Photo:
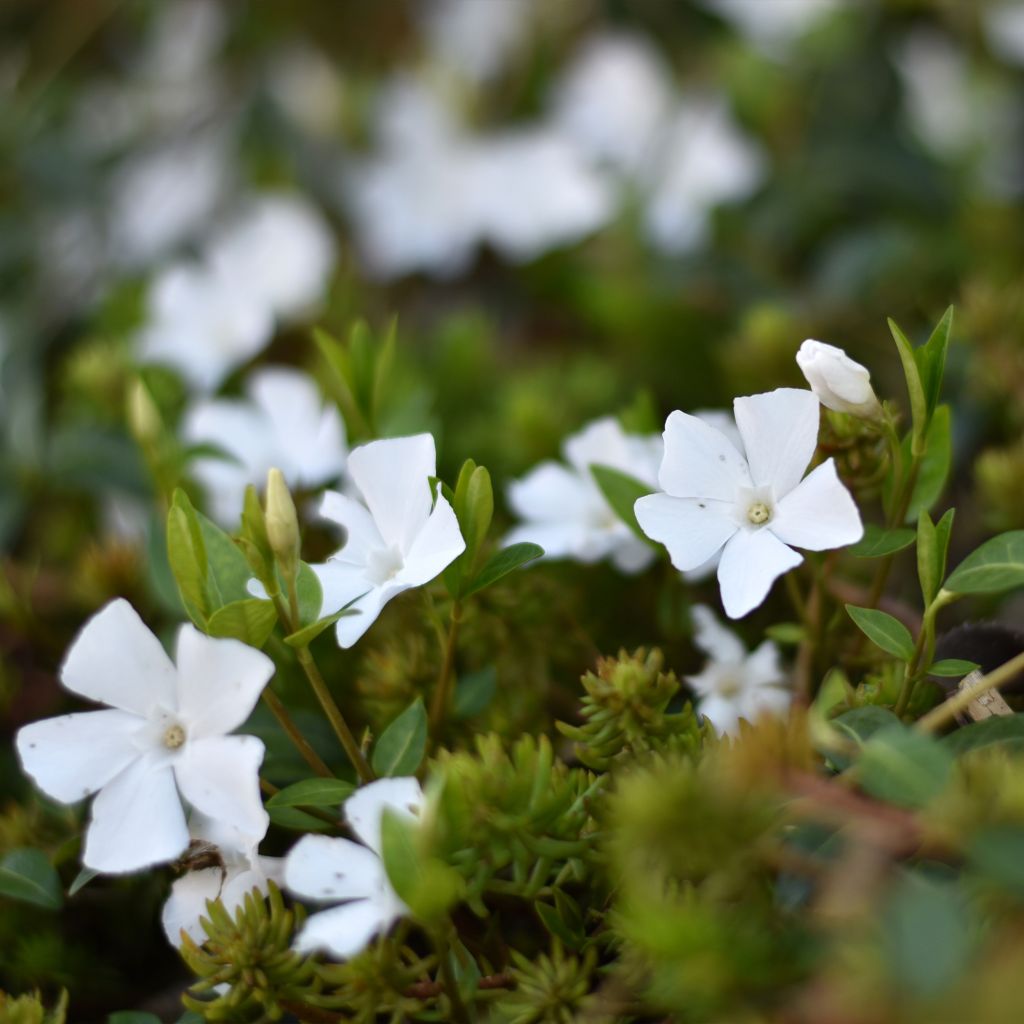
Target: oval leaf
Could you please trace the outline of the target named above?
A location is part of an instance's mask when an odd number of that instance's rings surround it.
[[[272,601],[253,598],[230,602],[216,611],[209,618],[207,632],[214,637],[237,639],[257,649],[262,647],[272,632],[277,621],[277,613]]]
[[[932,664],[927,671],[932,675],[947,678],[955,678],[964,676],[980,667],[977,663],[959,659],[944,659]]]
[[[36,849],[20,848],[9,851],[0,861],[0,895],[53,910],[59,909],[63,902],[62,888],[56,871],[44,853]]]
[[[859,607],[847,604],[846,610],[855,623],[876,646],[902,660],[908,661],[913,657],[914,641],[908,629],[892,616],[879,610]]]
[[[381,735],[375,746],[372,757],[372,768],[377,775],[390,777],[413,775],[418,768],[425,753],[427,736],[427,715],[422,699],[418,697],[409,707],[394,719]]]
[[[956,755],[994,744],[1005,744],[1015,748],[1024,747],[1024,714],[996,716],[970,724],[955,731],[943,738],[942,743]]]
[[[545,551],[538,545],[526,542],[511,545],[498,551],[489,559],[473,582],[464,592],[464,596],[468,596],[486,588],[521,566],[542,556]]]
[[[309,778],[282,789],[269,798],[266,803],[266,808],[309,807],[339,807],[354,791],[355,787],[353,783],[343,780],[331,778]]]
[[[958,593],[995,593],[1024,585],[1024,531],[1011,531],[990,539],[963,560],[944,583],[945,589]]]
[[[914,542],[915,534],[912,529],[902,527],[889,529],[883,528],[873,524],[868,524],[865,528],[864,536],[860,542],[847,549],[851,555],[861,558],[874,558],[887,556],[904,549]]]

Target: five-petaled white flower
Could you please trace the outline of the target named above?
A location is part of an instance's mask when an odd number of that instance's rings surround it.
[[[321,901],[344,902],[339,906],[314,914],[308,918],[296,941],[296,949],[302,952],[324,950],[340,958],[348,958],[360,952],[374,936],[387,930],[392,923],[409,912],[389,881],[382,859],[382,822],[385,809],[411,820],[418,819],[423,803],[423,793],[416,778],[404,777],[378,780],[357,790],[344,804],[345,816],[351,829],[364,845],[341,838],[307,835],[296,844],[284,860],[285,885],[298,896]]]
[[[854,544],[864,533],[854,500],[838,477],[831,458],[803,477],[816,448],[820,413],[818,400],[811,391],[783,388],[767,393],[734,399],[734,412],[745,455],[723,434],[698,418],[678,411],[669,415],[664,433],[665,451],[658,479],[664,493],[644,496],[635,503],[636,518],[647,535],[667,546],[673,565],[683,571],[699,567],[721,549],[718,575],[725,612],[732,618],[741,617],[760,605],[778,576],[800,564],[802,557],[790,545],[817,551]]]
[[[324,564],[312,566],[323,587],[322,615],[329,615],[350,604],[358,614],[341,616],[335,628],[339,645],[350,648],[375,620],[386,603],[401,592],[428,583],[466,549],[454,511],[438,487],[434,504],[428,479],[436,475],[435,441],[429,433],[414,436],[374,441],[353,450],[348,459],[349,476],[365,503],[335,492],[325,493],[320,514],[344,527],[347,533],[345,545]]]
[[[801,345],[796,356],[796,360],[811,388],[822,404],[831,410],[863,418],[874,418],[882,415],[882,410],[871,384],[869,371],[862,365],[850,358],[841,348],[808,338]]]
[[[791,693],[782,687],[786,683],[778,649],[772,641],[766,640],[749,654],[738,637],[719,622],[709,608],[700,604],[691,610],[696,632],[694,642],[710,659],[698,675],[684,677],[698,696],[697,708],[712,724],[720,735],[736,733],[741,719],[753,722],[763,713],[781,714],[789,707]]]
[[[508,533],[503,543],[533,542],[543,547],[547,559],[571,558],[589,564],[609,557],[622,572],[638,572],[650,564],[655,554],[651,547],[635,535],[610,506],[592,476],[591,465],[602,465],[618,470],[654,487],[662,449],[661,438],[627,434],[615,418],[607,417],[593,422],[564,442],[563,449],[568,466],[552,461],[542,462],[520,480],[511,482],[507,494],[511,508],[525,521]]]
[[[269,881],[282,883],[283,859],[257,855],[257,848],[262,835],[247,835],[225,827],[221,823],[194,811],[189,820],[190,835],[199,845],[200,854],[208,849],[221,863],[191,871],[173,882],[170,895],[162,910],[161,923],[171,945],[180,946],[182,930],[194,941],[201,944],[207,937],[200,918],[208,917],[207,902],[220,899],[225,909],[231,914],[254,889],[266,895]]]
[[[61,681],[71,692],[111,706],[104,710],[69,714],[30,724],[18,731],[16,745],[23,767],[45,793],[63,803],[73,803],[97,792],[85,841],[83,863],[94,870],[109,873],[128,872],[176,858],[189,846],[189,836],[182,801],[226,826],[248,834],[265,834],[268,820],[259,795],[258,773],[265,748],[256,737],[226,735],[244,722],[275,669],[271,659],[234,639],[214,639],[185,624],[178,633],[176,665],[127,601],[116,598],[89,620],[69,650],[61,671]]]
[[[335,406],[325,404],[315,383],[301,371],[280,367],[269,367],[254,372],[246,381],[247,400],[231,399],[200,400],[186,414],[182,433],[187,442],[213,444],[229,458],[201,456],[192,463],[192,474],[204,487],[212,516],[223,524],[238,522],[246,486],[264,480],[270,467],[280,468],[289,487],[314,488],[338,478],[344,470],[347,447],[343,422]]]

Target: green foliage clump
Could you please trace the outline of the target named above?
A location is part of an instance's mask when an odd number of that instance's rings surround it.
[[[0,990],[0,1024],[65,1024],[68,1001],[67,992],[62,992],[56,1003],[48,1010],[38,994],[24,995],[17,997],[11,996]]]

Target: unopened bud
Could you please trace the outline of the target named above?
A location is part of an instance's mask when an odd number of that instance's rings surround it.
[[[870,373],[865,367],[853,360],[840,348],[814,340],[808,339],[803,342],[796,356],[796,360],[811,388],[822,404],[831,410],[867,419],[873,419],[881,416],[882,410],[870,382]]]
[[[265,525],[270,546],[283,572],[287,575],[295,573],[300,550],[300,533],[295,505],[282,473],[279,469],[273,468],[268,472],[265,508]]]
[[[163,432],[163,423],[158,409],[149,391],[141,379],[136,378],[128,385],[127,400],[127,418],[132,434],[141,445],[147,445],[156,442]]]

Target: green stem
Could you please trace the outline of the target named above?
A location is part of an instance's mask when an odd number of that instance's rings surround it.
[[[916,722],[915,728],[926,733],[932,733],[953,719],[984,693],[1001,687],[1012,681],[1020,672],[1024,671],[1024,652],[1009,660],[975,682],[960,689],[947,700],[930,711]]]
[[[299,647],[296,652],[298,660],[324,712],[362,783],[372,782],[375,776],[338,706],[335,702],[318,668],[308,647]]]
[[[323,777],[334,777],[332,772],[305,738],[281,701],[269,688],[265,688],[262,694],[263,700],[283,730],[315,773]]]
[[[438,935],[435,940],[437,949],[442,983],[450,1004],[450,1019],[458,1024],[470,1024],[470,1017],[466,1007],[462,1000],[457,981],[451,963],[451,946],[447,937]]]
[[[935,620],[938,612],[947,605],[957,599],[958,595],[941,589],[925,610],[920,629],[911,659],[907,662],[900,694],[894,712],[901,717],[906,711],[923,670],[927,668],[933,660],[935,647]]]
[[[458,634],[462,610],[460,601],[456,600],[452,607],[449,629],[444,648],[442,664],[432,699],[429,718],[431,736],[436,740],[448,710],[450,699]]]

